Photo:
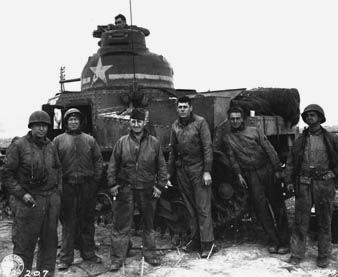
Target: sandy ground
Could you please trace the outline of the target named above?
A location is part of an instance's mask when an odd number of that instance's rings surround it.
[[[323,276],[338,277],[338,244],[333,245],[332,259],[329,267],[325,269],[321,269],[316,266],[316,259],[317,251],[316,242],[310,233],[308,244],[308,249],[304,261],[298,266],[292,266],[286,262],[291,254],[281,255],[273,255],[269,254],[266,248],[267,244],[266,237],[260,227],[254,222],[245,222],[240,230],[236,230],[233,228],[220,233],[216,242],[218,250],[209,260],[201,259],[197,253],[187,254],[176,248],[172,248],[169,235],[157,233],[157,238],[159,253],[162,254],[162,265],[158,267],[154,267],[143,261],[141,250],[141,240],[139,235],[135,234],[132,239],[134,248],[131,252],[131,257],[128,257],[124,266],[117,273],[107,272],[110,264],[109,251],[110,246],[109,233],[109,226],[98,225],[96,231],[97,254],[103,258],[103,264],[99,265],[83,262],[76,250],[76,256],[75,263],[66,272],[56,272],[56,277],[68,276],[72,277],[99,276],[132,276],[181,277],[186,276],[188,277],[225,276]],[[2,220],[0,223],[0,260],[12,252],[11,233],[11,220]]]

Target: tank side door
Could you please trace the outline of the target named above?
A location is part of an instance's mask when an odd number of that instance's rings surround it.
[[[47,133],[47,137],[52,140],[57,136],[65,131],[63,124],[62,116],[65,110],[64,106],[56,105],[45,104],[42,106],[42,110],[48,113],[50,117],[51,121],[51,128],[49,128]]]

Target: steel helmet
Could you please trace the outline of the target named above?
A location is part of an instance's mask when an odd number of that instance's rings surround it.
[[[65,112],[64,117],[65,122],[67,122],[69,116],[70,117],[72,115],[77,115],[80,119],[81,121],[82,116],[81,111],[76,108],[71,108]]]
[[[28,128],[30,128],[33,124],[38,123],[44,123],[48,125],[49,126],[51,126],[51,122],[50,117],[47,112],[38,110],[32,113],[29,118]]]
[[[321,123],[324,123],[326,120],[324,111],[321,106],[320,106],[316,104],[311,104],[306,107],[305,108],[302,114],[301,115],[304,122],[305,122],[305,114],[310,111],[314,111],[318,113],[321,118]]]

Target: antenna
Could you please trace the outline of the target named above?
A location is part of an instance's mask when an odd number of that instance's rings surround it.
[[[131,0],[129,0],[130,14],[131,25],[130,23],[131,27],[132,25],[132,5]]]
[[[135,57],[134,52],[133,34],[131,32],[131,47],[133,70],[133,77],[132,94],[133,98],[135,94],[137,89],[136,86],[137,82],[136,81]],[[132,0],[129,0],[130,20],[130,29],[132,29],[132,10]],[[130,103],[132,104],[132,100]]]
[[[64,89],[65,74],[65,66],[61,66],[60,69],[60,83],[59,81],[61,88],[60,92],[64,92],[65,88]]]

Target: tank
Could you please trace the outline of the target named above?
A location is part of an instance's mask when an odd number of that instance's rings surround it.
[[[96,139],[101,149],[105,162],[108,162],[115,143],[123,135],[128,134],[129,114],[133,107],[145,107],[149,112],[147,128],[160,140],[165,157],[168,157],[171,125],[176,120],[176,98],[186,95],[191,98],[195,112],[207,120],[216,146],[227,130],[227,112],[232,100],[244,92],[246,88],[228,89],[215,91],[199,92],[193,89],[175,89],[173,79],[173,70],[167,60],[161,55],[150,52],[146,46],[145,36],[149,34],[148,30],[137,26],[121,29],[115,28],[108,30],[107,26],[99,26],[92,35],[100,39],[98,51],[90,57],[84,66],[80,79],[68,80],[61,79],[61,92],[49,100],[47,104],[43,105],[43,110],[47,111],[53,119],[53,127],[49,131],[48,135],[51,139],[64,131],[63,115],[66,110],[71,107],[78,108],[85,117],[83,131],[93,135]],[[231,221],[243,216],[246,210],[246,193],[231,187],[219,188],[223,184],[231,185],[232,177],[229,173],[229,164],[222,155],[215,153],[215,159],[213,173],[215,200],[213,204],[213,215],[217,226],[223,226]],[[262,129],[274,142],[281,157],[285,156],[291,145],[296,133],[280,116],[266,116],[262,115],[249,118],[247,123]],[[182,214],[184,205],[177,191],[167,191],[158,203],[157,215],[164,218],[172,230],[183,229],[176,226],[184,224],[185,220],[177,221],[187,215]],[[67,91],[64,87],[65,82],[81,81],[81,91]],[[101,207],[108,205],[112,201],[107,201],[108,195],[104,193],[106,182],[104,176],[100,195]],[[220,189],[223,193],[224,198],[218,196]],[[105,212],[111,209],[103,208]]]

